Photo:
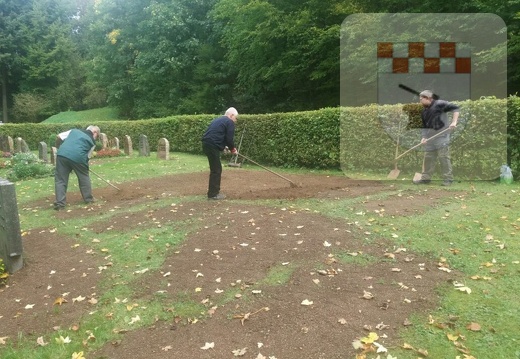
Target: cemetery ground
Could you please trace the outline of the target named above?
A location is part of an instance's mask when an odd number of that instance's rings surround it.
[[[293,188],[284,180],[252,165],[223,169],[222,190],[228,197],[224,201],[209,201],[205,198],[208,176],[207,163],[204,157],[175,153],[168,161],[139,157],[93,160],[92,169],[120,188],[120,192],[92,176],[96,203],[89,205],[81,204],[75,176],[71,176],[67,211],[52,211],[53,183],[51,178],[20,182],[16,184],[26,265],[0,286],[0,358],[180,358],[184,359],[223,358],[331,359],[344,358],[519,358],[520,243],[519,186],[487,182],[462,181],[447,189],[437,185],[413,186],[403,173],[398,181],[352,179],[340,173],[309,171],[279,171],[300,186]]]

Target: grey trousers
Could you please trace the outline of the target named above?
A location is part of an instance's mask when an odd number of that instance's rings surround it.
[[[451,160],[449,146],[445,146],[436,150],[430,151],[426,151],[424,156],[422,176],[421,179],[424,180],[431,180],[437,164],[437,158],[439,161],[441,170],[441,174],[444,181],[453,181],[453,178]]]
[[[84,201],[88,203],[93,201],[91,186],[91,181],[89,175],[89,169],[88,165],[77,163],[65,157],[58,156],[56,157],[55,180],[55,194],[56,200],[54,203],[55,206],[65,206],[66,202],[66,195],[70,173],[74,171],[78,179],[79,188]]]

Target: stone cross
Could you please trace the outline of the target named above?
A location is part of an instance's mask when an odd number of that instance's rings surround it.
[[[56,164],[57,148],[55,147],[51,147],[51,154],[50,156],[51,160],[51,164],[54,165]]]

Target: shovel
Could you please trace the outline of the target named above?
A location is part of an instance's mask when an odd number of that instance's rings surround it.
[[[433,136],[427,139],[424,143],[420,142],[398,156],[394,159],[395,163],[395,169],[391,171],[387,177],[388,178],[392,179],[396,179],[399,174],[399,170],[397,168],[397,160],[410,152],[415,149],[419,147],[425,143],[437,137],[451,129],[448,126],[447,128],[439,132]],[[421,175],[420,173],[415,173],[414,178],[415,181],[419,175],[419,180]],[[396,171],[397,171],[397,175],[394,177],[389,177]]]

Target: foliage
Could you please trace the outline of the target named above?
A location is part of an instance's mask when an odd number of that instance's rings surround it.
[[[410,114],[418,121],[420,107],[416,104],[407,104],[402,109],[400,105],[378,106],[374,105],[354,108],[326,108],[318,111],[249,115],[241,115],[236,126],[236,139],[245,130],[242,147],[242,152],[265,164],[287,167],[322,168],[342,168],[348,171],[380,170],[393,167],[398,127],[393,119],[407,122]],[[505,160],[505,145],[507,137],[508,162],[515,175],[520,168],[520,157],[518,141],[520,130],[520,101],[514,96],[507,101],[509,122],[507,129],[496,125],[504,123],[506,101],[491,99],[463,102],[460,124],[452,154],[452,159],[459,173],[474,173],[498,170]],[[116,137],[122,142],[128,135],[135,146],[141,134],[147,135],[151,151],[156,151],[158,142],[163,137],[170,142],[170,150],[196,154],[202,154],[200,138],[215,115],[194,115],[189,116],[175,116],[150,120],[96,122],[109,139]],[[33,148],[37,148],[43,134],[55,134],[73,128],[84,128],[84,124],[70,123],[54,124],[7,124],[0,127],[0,134],[23,138]],[[421,167],[422,156],[421,152],[413,152],[399,160],[399,166],[405,169],[413,170]],[[400,135],[400,153],[416,144],[420,135],[403,126],[409,133]]]
[[[5,283],[9,275],[6,270],[5,265],[3,262],[3,261],[0,257],[0,285],[6,284]]]
[[[100,150],[95,152],[94,155],[95,159],[96,158],[117,157],[126,155],[121,150],[117,149],[102,149]]]
[[[35,94],[29,93],[20,93],[13,96],[14,98],[14,102],[12,110],[13,118],[19,123],[36,123],[42,121],[42,115],[46,112],[49,105],[47,101],[43,96]]]
[[[54,167],[38,159],[36,155],[32,153],[17,153],[12,157],[10,165],[10,170],[7,174],[7,179],[14,182],[27,179],[48,177],[54,175]]]
[[[61,112],[48,118],[41,123],[52,124],[74,123],[83,123],[86,125],[96,124],[97,122],[104,121],[115,121],[120,119],[117,112],[117,109],[109,107],[102,108],[98,108],[89,110],[79,111],[69,111]]]

